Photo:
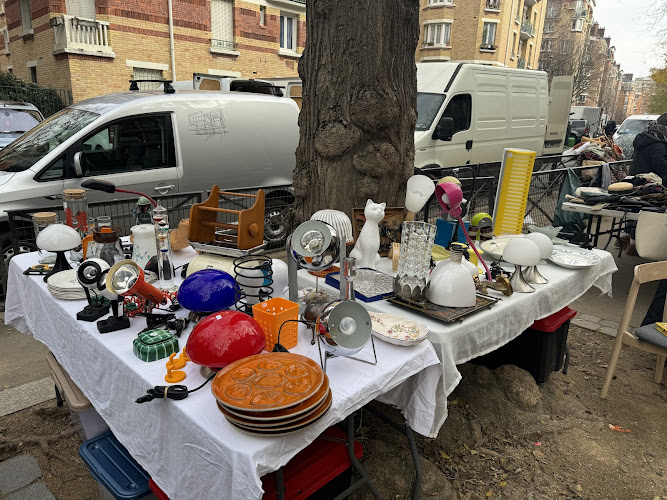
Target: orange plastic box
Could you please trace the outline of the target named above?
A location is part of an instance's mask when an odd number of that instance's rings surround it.
[[[297,303],[278,297],[253,305],[253,317],[260,325],[265,335],[266,341],[265,349],[271,352],[278,340],[278,336],[281,326],[285,321],[292,320],[298,320],[299,305]],[[280,337],[281,345],[288,349],[296,347],[298,338],[298,323],[294,322],[286,324],[283,328]]]

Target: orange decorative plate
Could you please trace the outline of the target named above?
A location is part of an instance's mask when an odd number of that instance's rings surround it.
[[[272,411],[289,408],[305,401],[316,393],[324,381],[324,374],[320,366],[308,357],[291,353],[271,353],[252,355],[227,366],[216,375],[212,384],[212,393],[219,402],[226,407],[235,410],[258,412]]]
[[[251,428],[282,428],[286,426],[292,425],[305,422],[307,418],[322,411],[324,407],[328,407],[331,403],[332,397],[331,391],[328,390],[324,399],[307,411],[299,415],[278,421],[274,420],[267,421],[251,419],[239,416],[231,412],[218,403],[218,408],[228,420],[238,425]]]
[[[234,427],[243,432],[246,433],[259,436],[280,436],[299,431],[315,423],[325,416],[328,411],[331,407],[331,403],[326,405],[322,405],[321,410],[307,418],[301,423],[295,424],[281,428],[273,428],[267,429],[257,428],[253,428],[238,424],[232,421],[229,421]]]
[[[259,412],[253,411],[243,411],[230,408],[218,402],[218,405],[233,417],[243,423],[243,421],[260,422],[284,422],[288,420],[293,420],[297,417],[302,416],[312,411],[318,407],[327,396],[329,392],[329,380],[325,373],[323,382],[318,391],[305,401],[289,408],[279,410]]]

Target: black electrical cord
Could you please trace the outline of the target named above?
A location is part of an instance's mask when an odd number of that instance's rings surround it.
[[[138,398],[135,403],[143,403],[162,398],[177,400],[182,400],[186,398],[188,394],[197,391],[206,385],[211,379],[215,377],[214,373],[203,383],[195,389],[190,390],[184,385],[160,386],[155,386],[154,388],[147,390],[147,394]]]
[[[302,320],[288,320],[284,322],[280,325],[277,341],[273,348],[272,352],[289,352],[285,347],[280,344],[280,337],[282,330],[282,329],[285,324],[293,322],[306,324],[307,325],[312,324],[312,322],[310,322]]]

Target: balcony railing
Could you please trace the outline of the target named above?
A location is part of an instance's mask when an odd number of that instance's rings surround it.
[[[500,10],[500,0],[486,0],[486,9],[495,10]]]
[[[75,53],[82,53],[104,57],[116,57],[109,43],[109,22],[93,20],[79,18],[67,15],[63,15],[51,19],[51,24],[54,29],[55,41],[53,53],[60,53],[64,52]]]
[[[521,69],[525,69],[526,65],[526,59],[521,57],[520,56],[518,63],[517,68]]]
[[[515,20],[515,23],[520,25],[521,23],[521,14],[517,12]]]
[[[233,42],[229,40],[211,39],[211,47],[220,49],[232,51],[238,49],[238,44]]]
[[[534,29],[533,25],[529,20],[525,19],[523,19],[520,30],[522,35],[527,35],[527,37],[534,37]]]
[[[480,50],[485,51],[494,51],[498,48],[497,47],[491,44],[481,44],[480,46]]]

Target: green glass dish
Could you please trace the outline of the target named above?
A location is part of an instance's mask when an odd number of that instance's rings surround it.
[[[179,353],[179,347],[178,339],[171,333],[164,329],[154,329],[139,334],[137,338],[133,341],[133,349],[134,355],[143,361],[149,362],[167,358],[173,353]]]

